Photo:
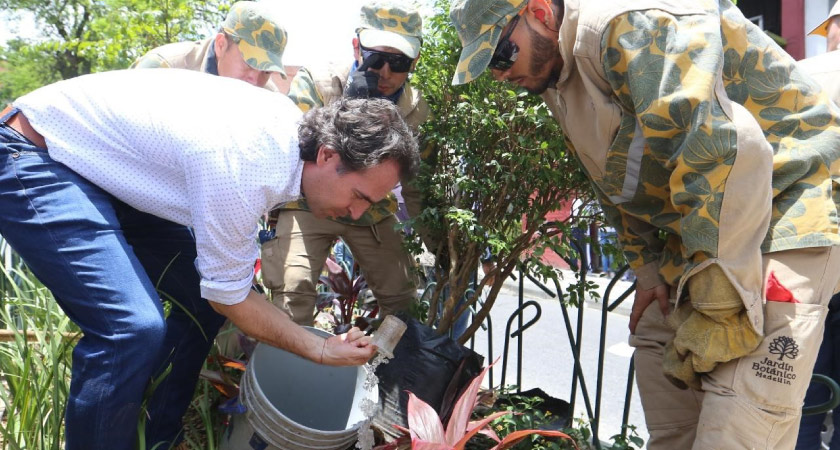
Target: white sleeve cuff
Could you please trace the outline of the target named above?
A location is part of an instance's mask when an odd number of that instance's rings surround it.
[[[204,299],[218,303],[228,305],[233,305],[244,301],[251,288],[252,282],[252,277],[246,279],[234,281],[213,281],[202,279],[200,285],[201,294]]]

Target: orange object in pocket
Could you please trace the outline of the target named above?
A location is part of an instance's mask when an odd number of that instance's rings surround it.
[[[767,279],[766,300],[768,301],[798,303],[800,302],[795,299],[792,293],[780,283],[776,277],[774,272],[771,272]]]

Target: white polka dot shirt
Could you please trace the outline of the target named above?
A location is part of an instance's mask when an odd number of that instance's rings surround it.
[[[180,69],[100,72],[60,82],[39,89],[13,102],[46,140],[49,155],[132,207],[193,228],[197,245],[196,266],[201,276],[201,293],[205,299],[224,304],[235,304],[244,300],[251,285],[254,264],[259,252],[257,240],[259,218],[275,205],[299,198],[303,163],[299,158],[297,125],[302,113],[286,96],[233,79]]]

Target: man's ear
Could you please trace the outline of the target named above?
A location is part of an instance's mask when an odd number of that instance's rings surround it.
[[[336,151],[324,145],[321,145],[318,150],[316,161],[317,164],[320,165],[326,164],[332,162],[334,158],[340,158]]]
[[[413,61],[411,67],[409,71],[412,72],[415,70],[417,63],[419,60],[421,52],[420,53],[419,51],[417,56]]]
[[[214,49],[217,55],[225,52],[227,45],[227,40],[223,32],[218,32],[214,39]]]
[[[530,11],[537,20],[552,31],[555,31],[555,17],[554,12],[551,7],[551,0],[530,0],[526,8]]]

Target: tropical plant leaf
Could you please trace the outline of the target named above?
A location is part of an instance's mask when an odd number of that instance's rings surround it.
[[[493,428],[489,426],[484,426],[478,430],[478,434],[484,435],[498,443],[498,442],[502,442]],[[468,432],[480,426],[482,421],[472,421],[468,426]]]
[[[484,429],[488,429],[487,425],[494,420],[503,416],[513,414],[513,411],[498,411],[478,421],[471,422],[471,427],[467,427],[465,435],[459,437],[459,439],[455,444],[455,450],[463,450],[470,439]],[[497,435],[495,439],[499,439]]]
[[[360,275],[354,279],[353,284],[352,290],[354,299],[359,295],[360,291],[368,287],[368,284],[366,280],[363,275]]]
[[[220,354],[215,356],[216,361],[221,365],[225,367],[233,368],[241,371],[245,371],[246,367],[246,363],[244,361],[228,357],[224,355]]]
[[[446,442],[445,439],[443,426],[437,412],[425,402],[409,391],[409,397],[407,411],[407,416],[413,447],[415,442],[419,440],[425,443],[435,443],[442,444]]]
[[[348,276],[341,266],[330,258],[326,258],[325,265],[328,272],[329,286],[331,290],[338,294],[349,298],[353,297],[353,291],[352,284]]]
[[[451,445],[429,442],[418,439],[412,439],[412,450],[455,450]]]
[[[340,296],[340,294],[333,292],[323,292],[317,294],[316,301],[316,307],[319,311],[323,309],[332,305],[334,300],[338,299]],[[321,277],[323,282],[323,280],[325,277]]]
[[[333,274],[337,275],[345,272],[342,266],[330,257],[329,256],[325,262],[325,266],[329,274]]]
[[[483,369],[481,373],[474,378],[459,398],[454,407],[447,426],[446,433],[446,442],[457,442],[466,433],[468,424],[473,410],[477,402],[477,395],[484,377],[488,371],[499,359],[498,357],[494,362]]]
[[[217,390],[224,396],[227,398],[235,397],[239,395],[239,388],[227,377],[221,372],[202,369],[200,373],[200,377],[205,379]]]

